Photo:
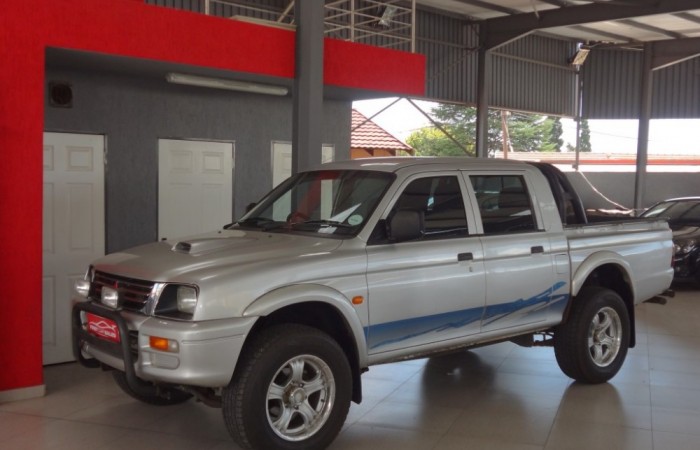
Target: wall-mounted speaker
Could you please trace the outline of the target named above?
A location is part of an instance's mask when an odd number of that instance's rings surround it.
[[[49,98],[49,105],[53,107],[70,108],[73,106],[73,90],[71,84],[64,82],[49,82],[48,96]]]

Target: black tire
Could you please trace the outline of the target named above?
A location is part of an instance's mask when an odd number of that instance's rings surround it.
[[[222,394],[223,416],[230,434],[239,445],[245,448],[256,449],[312,450],[326,448],[335,438],[340,431],[348,412],[351,399],[352,383],[351,369],[345,354],[336,341],[323,332],[307,326],[292,324],[285,324],[271,327],[260,332],[246,348],[239,361],[232,381]]]
[[[625,360],[630,340],[630,321],[628,311],[624,302],[616,292],[605,288],[592,286],[583,288],[573,302],[567,321],[555,329],[554,348],[557,361],[562,371],[568,376],[582,383],[594,384],[606,382],[616,375]]]
[[[138,379],[139,386],[138,387],[139,392],[137,392],[129,386],[125,373],[120,371],[112,371],[113,377],[116,382],[123,391],[130,396],[135,399],[148,404],[159,406],[166,406],[179,404],[191,399],[193,395],[175,388],[165,387],[157,387],[154,384]]]

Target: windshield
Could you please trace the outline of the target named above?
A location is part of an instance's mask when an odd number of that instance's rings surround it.
[[[681,201],[671,201],[659,203],[643,213],[641,217],[659,217],[668,218],[670,223],[700,223],[700,200],[685,200]]]
[[[288,231],[312,232],[327,235],[352,236],[360,231],[394,178],[394,174],[379,172],[351,170],[323,170],[301,173],[290,178],[276,188],[234,225],[238,228],[249,228],[283,232]]]

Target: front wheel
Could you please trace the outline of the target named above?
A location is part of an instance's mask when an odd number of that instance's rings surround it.
[[[345,354],[336,341],[323,332],[307,326],[288,324],[268,328],[255,337],[246,351],[242,356],[230,385],[223,392],[223,416],[229,432],[237,443],[245,448],[298,450],[305,449],[322,449],[328,446],[338,434],[346,418],[351,400],[352,382],[351,370]]]
[[[555,356],[560,367],[566,375],[580,382],[593,384],[607,382],[620,370],[626,356],[630,340],[630,321],[628,311],[624,302],[616,292],[605,288],[591,286],[584,287],[574,301],[567,321],[556,328],[554,342]]]

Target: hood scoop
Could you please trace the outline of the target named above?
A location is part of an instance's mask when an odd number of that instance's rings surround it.
[[[202,238],[198,239],[194,239],[178,242],[172,249],[174,252],[196,256],[211,253],[230,248],[234,246],[239,246],[243,243],[254,239],[248,238],[239,238],[235,239],[229,238]]]

